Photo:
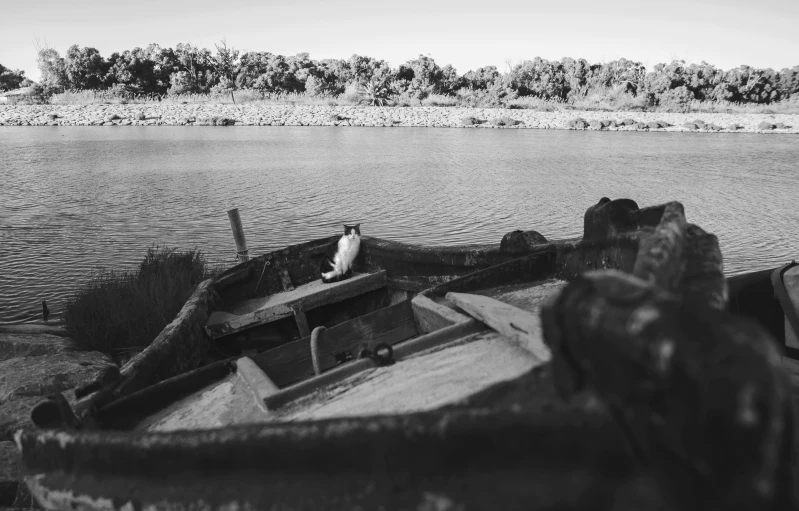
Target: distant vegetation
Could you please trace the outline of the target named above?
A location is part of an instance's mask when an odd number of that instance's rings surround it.
[[[24,71],[20,70],[12,70],[0,64],[0,91],[15,89],[28,86],[33,84],[33,82],[24,77]]]
[[[58,103],[105,102],[141,102],[175,100],[285,101],[325,104],[420,105],[539,108],[570,105],[578,108],[694,110],[699,104],[710,110],[721,110],[752,105],[788,104],[777,109],[796,109],[799,104],[799,65],[779,71],[742,66],[725,71],[706,63],[690,64],[680,61],[657,65],[648,71],[641,63],[622,59],[602,64],[592,64],[582,59],[563,58],[559,62],[536,58],[524,61],[501,72],[494,66],[487,66],[459,75],[451,65],[440,66],[429,56],[420,55],[395,69],[382,60],[356,55],[347,60],[336,59],[312,60],[307,53],[285,56],[264,52],[241,52],[222,42],[213,51],[188,44],[178,44],[173,50],[153,44],[104,57],[94,48],[72,45],[63,57],[53,48],[42,49],[37,53],[42,82],[36,86],[36,97]]]
[[[212,275],[212,271],[207,264],[202,253],[196,250],[182,252],[167,248],[154,247],[149,249],[138,270],[125,272],[104,272],[96,275],[78,289],[65,305],[64,322],[69,335],[88,349],[114,354],[130,349],[141,350],[152,342],[166,325],[172,321],[200,282]]]

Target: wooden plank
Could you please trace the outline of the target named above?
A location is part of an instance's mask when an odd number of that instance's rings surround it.
[[[330,369],[349,359],[355,359],[360,348],[365,344],[371,347],[379,343],[387,343],[393,345],[417,335],[418,332],[409,300],[326,329],[326,343],[320,347],[320,365],[323,371]],[[253,359],[269,377],[280,387],[314,376],[310,347],[310,336],[264,352]]]
[[[485,323],[490,327],[513,340],[526,350],[532,354],[542,362],[550,361],[551,355],[549,349],[543,342],[543,333],[539,316],[513,306],[485,296],[470,294],[449,292],[445,297],[473,317]]]
[[[309,310],[322,305],[339,302],[385,286],[386,282],[386,271],[381,271],[376,273],[358,274],[349,279],[340,282],[325,284],[318,280],[300,286],[291,291],[273,294],[269,296],[242,302],[231,311],[225,312],[236,316],[217,323],[209,322],[206,326],[207,333],[214,339],[228,335],[239,331],[294,315],[293,309]]]
[[[254,362],[250,357],[241,357],[236,361],[237,369],[237,373],[244,379],[255,394],[260,404],[263,405],[264,399],[268,396],[278,392],[279,388]]]
[[[458,278],[461,275],[453,274],[452,275],[412,276],[393,276],[388,279],[390,287],[410,291],[416,293]]]
[[[422,295],[418,295],[411,301],[414,314],[420,333],[428,333],[451,325],[469,320],[470,318],[461,314],[450,308],[437,303],[430,299]]]
[[[422,351],[446,344],[456,340],[465,338],[478,333],[491,330],[485,324],[472,318],[468,318],[466,321],[457,323],[416,338],[398,345],[394,350],[394,358],[400,360],[407,357]]]
[[[305,313],[300,309],[294,309],[294,313],[295,319],[300,335],[302,338],[310,336],[311,332]]]

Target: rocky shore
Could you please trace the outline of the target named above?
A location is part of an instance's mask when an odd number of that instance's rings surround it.
[[[110,371],[119,370],[108,356],[96,351],[85,351],[67,336],[63,327],[30,324],[12,326],[0,326],[0,508],[32,508],[32,501],[26,487],[21,482],[23,469],[20,455],[11,439],[10,433],[30,424],[30,414],[34,405],[50,394],[62,391],[71,405],[76,401],[75,388],[92,381]]]
[[[0,126],[189,126],[193,125],[296,126],[432,127],[485,129],[489,128],[514,129],[579,129],[645,131],[677,131],[779,133],[799,134],[799,114],[684,113],[610,112],[565,110],[548,112],[530,110],[448,107],[378,107],[356,106],[193,104],[150,103],[146,104],[78,105],[0,105]]]

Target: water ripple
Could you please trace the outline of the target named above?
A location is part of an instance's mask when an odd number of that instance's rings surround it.
[[[19,128],[0,130],[0,168],[3,174],[0,221],[0,323],[36,320],[43,298],[57,315],[63,299],[85,278],[98,270],[134,268],[152,243],[202,249],[213,263],[233,263],[234,247],[226,210],[239,207],[252,254],[340,232],[342,224],[361,223],[364,234],[423,245],[498,242],[503,234],[513,229],[536,229],[552,240],[581,235],[584,209],[603,196],[633,198],[642,206],[677,200],[684,202],[688,218],[719,237],[728,274],[770,267],[799,256],[799,212],[795,206],[799,180],[799,147],[794,137],[741,134],[619,133],[518,130],[369,129],[313,128],[144,128],[106,129],[70,127],[49,129]]]

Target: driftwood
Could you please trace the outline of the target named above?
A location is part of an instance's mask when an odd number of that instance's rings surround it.
[[[724,313],[728,296],[717,238],[686,222],[681,204],[666,204],[659,226],[642,239],[632,275],[612,270],[591,272],[577,278],[541,311],[545,340],[552,350],[554,381],[562,395],[570,399],[587,393],[594,394],[610,409],[636,460],[656,478],[672,510],[720,509],[763,510],[796,508],[796,469],[795,412],[774,339],[758,323]]]

